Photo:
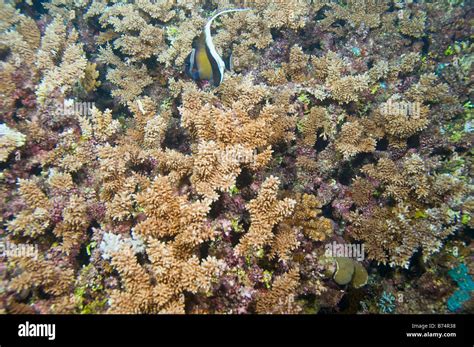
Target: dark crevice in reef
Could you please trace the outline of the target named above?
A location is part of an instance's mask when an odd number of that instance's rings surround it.
[[[347,22],[346,21],[342,19],[339,19],[335,21],[331,24],[331,27],[335,28],[339,27],[343,27],[345,26]]]
[[[331,202],[327,204],[323,206],[322,205],[321,212],[322,210],[322,215],[327,218],[333,218],[333,213],[334,209],[332,205],[332,202]]]
[[[0,162],[0,172],[1,172],[7,169],[9,165],[8,162],[9,161],[3,161],[5,162]],[[10,155],[10,157],[14,157],[15,154],[14,153]]]
[[[395,207],[397,204],[396,200],[394,198],[390,197],[388,199],[387,197],[386,204],[389,207]]]
[[[199,250],[200,258],[203,259],[208,257],[209,253],[210,246],[210,242],[204,242],[199,246]]]
[[[225,211],[225,207],[223,201],[223,196],[221,195],[218,199],[211,204],[211,207],[209,213],[209,217],[213,219],[217,218],[224,209]]]
[[[270,30],[272,37],[272,38],[275,42],[277,39],[281,39],[283,38],[283,34],[282,31],[275,28],[273,28]]]
[[[343,296],[338,305],[340,312],[344,314],[356,314],[360,309],[360,302],[364,300],[367,295],[363,288],[356,289],[356,288],[349,287],[347,293]]]
[[[34,165],[29,172],[31,174],[29,175],[37,176],[41,176],[42,170],[42,166],[39,164],[35,165]]]
[[[428,54],[429,53],[430,43],[430,39],[427,37],[422,37],[423,47],[422,45],[421,53],[423,56]]]
[[[110,85],[106,83],[102,83],[97,89],[94,94],[93,102],[96,107],[101,110],[108,108],[114,111],[113,113],[115,116],[119,114],[126,114],[129,112],[127,108],[122,105],[115,103],[110,93]],[[98,71],[102,74],[106,73],[106,69],[101,69],[98,66]]]
[[[149,175],[151,174],[154,168],[153,163],[149,161],[145,161],[142,163],[140,163],[132,166],[131,169],[136,172],[143,173]]]
[[[0,61],[6,61],[10,54],[11,53],[11,49],[7,47],[1,47],[0,50]]]
[[[350,185],[354,177],[356,176],[358,168],[366,164],[376,162],[372,153],[360,153],[355,156],[353,160],[349,162],[344,162],[339,169],[337,177],[338,182],[344,185]]]
[[[321,131],[319,131],[318,134],[316,142],[313,148],[318,152],[320,152],[324,150],[327,146],[329,144],[329,140],[325,139],[321,136],[320,137]]]
[[[379,151],[386,151],[388,148],[389,143],[388,139],[384,137],[384,138],[378,140],[376,146],[376,150]]]
[[[138,263],[143,265],[144,264],[149,264],[152,262],[149,259],[147,254],[145,253],[137,253],[136,256]]]
[[[366,164],[373,163],[375,162],[375,159],[372,153],[361,153],[357,155],[354,158],[351,163],[353,169],[358,168]]]
[[[460,153],[464,153],[468,151],[469,149],[470,151],[470,147],[460,146],[456,146],[455,148],[455,152]]]
[[[375,262],[372,262],[372,265],[377,268],[377,273],[382,277],[390,277],[393,275],[394,271],[394,269],[387,265],[383,265],[383,264],[376,265]]]
[[[243,168],[238,176],[236,180],[236,186],[238,189],[242,189],[249,186],[253,181],[253,176],[251,172],[246,168]]]
[[[322,49],[320,41],[313,43],[310,45],[304,47],[304,51],[305,53],[308,52],[309,54],[313,54],[313,53],[321,50]]]
[[[79,184],[87,179],[87,173],[85,169],[83,168],[81,168],[81,169],[71,174],[72,179],[74,184],[80,185]]]
[[[416,134],[410,137],[406,140],[408,149],[409,148],[418,148],[420,145],[420,138],[419,134]]]
[[[433,148],[432,154],[431,152],[430,156],[434,156],[439,155],[437,156],[445,157],[450,156],[452,152],[451,151],[449,148],[443,147],[438,147],[434,149]]]
[[[87,266],[90,262],[90,258],[88,254],[87,253],[87,245],[85,244],[83,244],[80,249],[79,253],[76,258],[77,262],[80,267],[85,266]]]
[[[87,241],[82,244],[78,254],[76,257],[77,263],[79,267],[86,266],[90,263],[90,255],[86,253],[88,252],[87,247],[93,235],[93,230],[94,228],[98,229],[100,228],[100,224],[95,221],[93,221],[87,230]]]
[[[406,275],[408,279],[414,279],[419,277],[424,273],[426,272],[426,268],[425,264],[423,260],[423,255],[421,250],[417,250],[414,254],[411,259],[409,269]]]
[[[337,180],[337,181],[343,185],[349,185],[351,182],[354,175],[355,174],[353,169],[350,164],[351,163],[344,163],[338,171]]]
[[[186,132],[180,127],[176,124],[174,124],[166,131],[165,135],[164,146],[170,149],[174,149],[184,154],[191,154],[188,144],[189,142],[189,138]],[[189,148],[183,152],[183,147]],[[184,143],[187,146],[183,146]]]

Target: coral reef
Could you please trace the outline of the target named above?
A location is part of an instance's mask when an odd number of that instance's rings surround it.
[[[338,2],[257,0],[245,4],[250,11],[225,13],[212,24],[212,35],[217,54],[230,63],[219,86],[189,78],[185,72],[192,48],[208,19],[221,10],[239,7],[240,3],[207,1],[199,5],[184,1],[77,1],[25,2],[0,0],[0,192],[2,220],[0,266],[0,313],[145,313],[241,313],[281,314],[348,313],[472,313],[473,243],[473,107],[471,99],[473,48],[469,18],[473,9],[463,2],[412,2],[356,1]],[[361,257],[343,253],[352,246],[362,247]]]

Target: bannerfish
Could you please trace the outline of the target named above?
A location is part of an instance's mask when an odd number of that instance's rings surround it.
[[[234,12],[246,11],[250,9],[230,9],[219,12],[208,20],[202,32],[193,43],[193,49],[186,59],[186,74],[195,80],[206,80],[211,81],[215,87],[219,86],[223,79],[225,69],[231,70],[231,63],[232,56],[230,55],[226,64],[217,52],[213,43],[211,33],[211,25],[214,19],[225,13]]]

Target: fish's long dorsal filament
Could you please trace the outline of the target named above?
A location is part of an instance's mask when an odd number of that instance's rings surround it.
[[[219,16],[226,13],[247,11],[251,9],[242,8],[237,9],[232,9],[224,10],[216,14],[209,19],[206,24],[204,28],[205,39],[205,43],[209,52],[209,53],[216,62],[218,68],[220,73],[220,78],[219,85],[223,79],[223,75],[225,68],[225,64],[223,60],[217,52],[213,43],[211,33],[211,25],[214,20]]]

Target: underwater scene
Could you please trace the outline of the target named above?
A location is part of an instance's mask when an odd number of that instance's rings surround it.
[[[384,314],[443,314],[474,313],[473,122],[474,5],[471,1],[375,0],[243,0],[239,1],[143,0],[94,0],[0,1],[0,193],[2,225],[0,232],[0,312],[4,314]]]

